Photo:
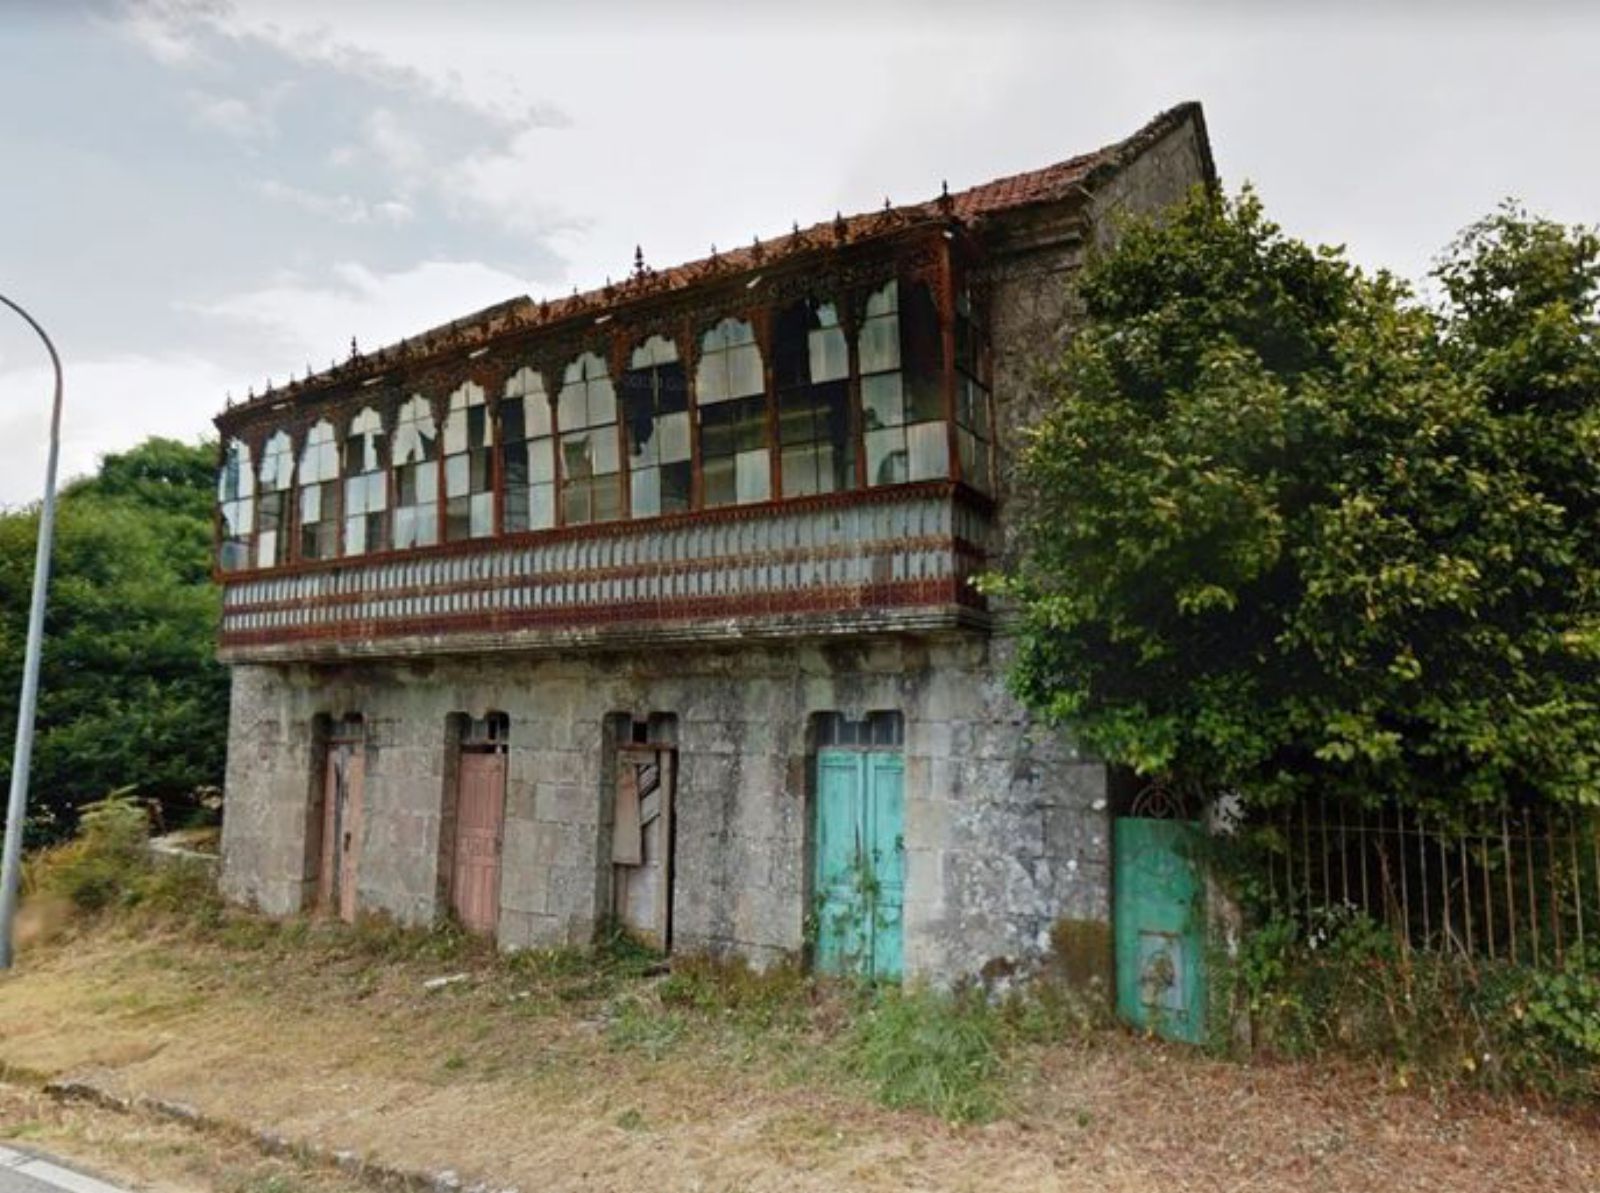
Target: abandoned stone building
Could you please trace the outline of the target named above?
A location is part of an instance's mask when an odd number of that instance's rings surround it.
[[[1008,465],[1037,406],[1033,378],[1069,331],[1071,274],[1127,213],[1154,212],[1214,178],[1202,112],[1191,103],[1103,150],[912,205],[832,220],[671,269],[637,263],[626,280],[558,301],[518,298],[259,395],[221,414],[217,576],[225,592],[220,653],[233,672],[222,867],[226,893],[272,913],[383,911],[411,924],[452,916],[510,949],[583,941],[615,921],[664,948],[742,955],[759,964],[798,954],[820,968],[942,980],[1048,951],[1059,925],[1110,923],[1111,855],[1106,771],[1059,734],[1032,723],[1005,690],[1008,641],[974,579],[1006,555]]]

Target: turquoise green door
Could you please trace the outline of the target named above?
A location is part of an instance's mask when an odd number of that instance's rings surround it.
[[[1205,1038],[1204,907],[1193,849],[1200,829],[1194,822],[1120,817],[1115,823],[1114,910],[1118,1012],[1126,1022],[1172,1039],[1198,1043]]]
[[[815,889],[817,904],[816,965],[823,972],[891,979],[900,977],[903,965],[904,821],[903,762],[900,754],[830,749],[818,751],[818,791],[815,842]]]

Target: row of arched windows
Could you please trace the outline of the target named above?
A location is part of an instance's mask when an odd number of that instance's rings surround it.
[[[693,382],[673,340],[654,334],[633,348],[617,378],[599,353],[585,351],[566,365],[554,396],[537,370],[522,368],[509,378],[493,416],[483,388],[469,381],[449,395],[441,429],[429,400],[414,394],[400,405],[389,428],[377,408],[363,408],[340,431],[325,419],[310,427],[297,455],[287,431],[272,434],[254,463],[246,443],[230,440],[218,484],[224,571],[419,547],[492,535],[833,492],[951,476],[950,424],[946,421],[942,339],[936,308],[926,284],[891,281],[870,296],[854,340],[860,413],[852,413],[851,352],[837,303],[806,299],[775,316],[771,341],[772,386],[751,322],[725,317],[702,335]],[[987,492],[992,471],[987,348],[964,295],[955,310],[957,352],[955,436],[963,479]]]

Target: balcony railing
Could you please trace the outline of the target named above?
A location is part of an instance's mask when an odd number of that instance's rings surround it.
[[[785,502],[461,543],[401,557],[341,560],[226,582],[222,631],[223,655],[235,661],[614,645],[635,641],[738,639],[983,624],[985,604],[970,582],[983,569],[990,523],[987,500],[946,481]]]

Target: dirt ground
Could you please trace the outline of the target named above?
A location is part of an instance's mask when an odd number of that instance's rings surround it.
[[[984,1126],[953,1126],[926,1114],[885,1110],[827,1060],[827,1036],[810,1027],[758,1031],[684,1019],[651,1003],[648,982],[602,992],[538,986],[480,954],[436,960],[236,940],[121,928],[78,933],[24,953],[17,971],[0,981],[0,1061],[17,1081],[0,1098],[0,1136],[107,1163],[152,1188],[276,1192],[343,1189],[328,1173],[268,1169],[242,1145],[196,1140],[193,1128],[52,1105],[25,1082],[73,1075],[115,1092],[187,1103],[208,1116],[413,1170],[451,1170],[493,1189],[745,1193],[858,1190],[1263,1191],[1580,1191],[1600,1190],[1600,1123],[1570,1112],[1546,1113],[1504,1100],[1393,1089],[1375,1069],[1235,1064],[1103,1030],[1011,1057],[1003,1115]],[[430,992],[424,980],[458,973],[467,977]]]

